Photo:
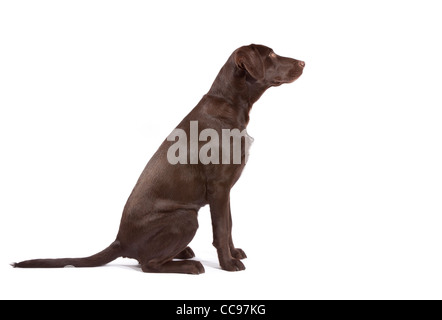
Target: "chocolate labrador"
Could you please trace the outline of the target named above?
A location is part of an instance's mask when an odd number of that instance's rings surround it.
[[[217,251],[220,265],[223,270],[232,271],[244,270],[245,266],[240,260],[246,258],[244,251],[234,246],[231,233],[232,225],[230,202],[230,190],[239,178],[246,162],[247,154],[247,135],[245,129],[249,121],[249,113],[253,105],[268,88],[295,81],[301,76],[305,65],[303,61],[279,56],[266,46],[252,44],[236,49],[221,69],[209,91],[162,144],[147,164],[128,199],[124,209],[118,234],[115,241],[107,248],[97,254],[84,258],[44,259],[30,260],[12,264],[14,267],[31,268],[92,267],[103,265],[119,257],[137,258],[144,272],[177,273],[199,274],[204,272],[204,267],[200,262],[189,259],[195,256],[192,249],[187,246],[193,238],[198,228],[197,214],[200,208],[209,203],[213,229],[213,244]],[[235,132],[240,132],[240,147],[235,159],[235,145],[216,144],[216,137],[226,137],[225,132]],[[201,142],[208,141],[210,136],[210,148]],[[236,137],[229,135],[227,143]],[[215,157],[222,154],[222,162]],[[202,160],[202,155],[206,155],[206,159]],[[182,140],[180,145],[176,139]]]

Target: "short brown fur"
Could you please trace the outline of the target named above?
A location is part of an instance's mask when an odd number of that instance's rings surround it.
[[[44,259],[29,260],[13,264],[14,267],[29,268],[58,268],[67,266],[84,267],[93,267],[102,265],[122,256],[137,259],[145,272],[167,272],[197,274],[204,272],[204,268],[200,262],[192,260],[177,261],[173,259],[189,259],[195,256],[188,246],[198,228],[197,214],[200,208],[208,204],[210,208],[213,230],[213,244],[217,250],[220,265],[222,269],[229,271],[237,271],[246,269],[240,260],[246,258],[244,251],[234,246],[231,233],[232,225],[230,202],[230,190],[239,178],[245,164],[246,151],[242,147],[241,164],[169,164],[167,157],[167,149],[175,142],[165,140],[147,164],[132,192],[124,208],[119,231],[115,241],[107,248],[101,252],[86,258]],[[184,130],[189,137],[190,121],[198,121],[198,131],[208,128],[216,130],[221,138],[221,129],[234,129],[245,130],[249,121],[249,113],[253,105],[268,88],[292,82],[301,76],[305,65],[302,61],[278,56],[268,47],[252,44],[235,50],[220,71],[209,91],[177,127]]]

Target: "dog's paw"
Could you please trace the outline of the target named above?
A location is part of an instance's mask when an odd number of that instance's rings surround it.
[[[222,269],[228,271],[240,271],[245,270],[245,266],[244,265],[240,260],[234,258],[229,260],[221,262],[220,263]]]
[[[194,261],[192,260],[187,262],[189,262],[189,274],[200,274],[205,273],[205,270],[203,266],[199,261]]]
[[[233,248],[232,250],[231,248],[231,253],[232,257],[233,257],[240,260],[240,259],[244,259],[248,257],[247,256],[243,250],[239,248]]]
[[[193,251],[190,247],[187,247],[176,256],[174,257],[177,259],[190,259],[194,257],[195,257],[195,253]]]

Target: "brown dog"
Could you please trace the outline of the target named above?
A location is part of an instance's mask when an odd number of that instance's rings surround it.
[[[234,247],[231,234],[232,222],[230,204],[230,191],[240,176],[245,164],[247,155],[246,144],[247,133],[241,136],[244,143],[240,143],[240,161],[235,162],[235,151],[232,147],[219,146],[211,149],[210,157],[223,154],[223,161],[199,161],[198,156],[204,154],[201,141],[201,132],[207,129],[212,130],[211,140],[214,136],[222,137],[226,129],[244,131],[249,121],[249,113],[253,105],[269,87],[293,82],[301,76],[306,63],[294,59],[278,56],[268,47],[252,44],[235,50],[220,71],[209,91],[177,127],[181,133],[185,133],[185,143],[190,135],[190,146],[175,150],[189,152],[189,157],[185,154],[178,163],[170,160],[170,155],[175,156],[174,147],[174,136],[165,140],[146,166],[134,188],[124,208],[119,231],[115,241],[107,248],[101,252],[86,258],[40,259],[24,261],[12,265],[21,268],[58,268],[67,266],[84,267],[93,267],[108,263],[121,256],[137,259],[144,272],[165,272],[198,274],[204,272],[204,268],[200,262],[192,260],[173,261],[176,259],[188,259],[194,257],[193,251],[187,246],[193,238],[198,228],[197,214],[200,208],[209,203],[213,229],[213,244],[217,250],[221,268],[230,271],[237,271],[246,269],[240,259],[246,258],[244,251]],[[191,141],[196,135],[200,137],[196,143]],[[192,132],[193,124],[197,124],[196,132]]]

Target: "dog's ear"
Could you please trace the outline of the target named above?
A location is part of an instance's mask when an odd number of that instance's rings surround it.
[[[234,57],[235,62],[238,67],[247,71],[254,79],[258,80],[262,80],[264,77],[264,66],[260,55],[258,51],[253,44],[249,46],[245,46],[240,48],[235,52]]]

